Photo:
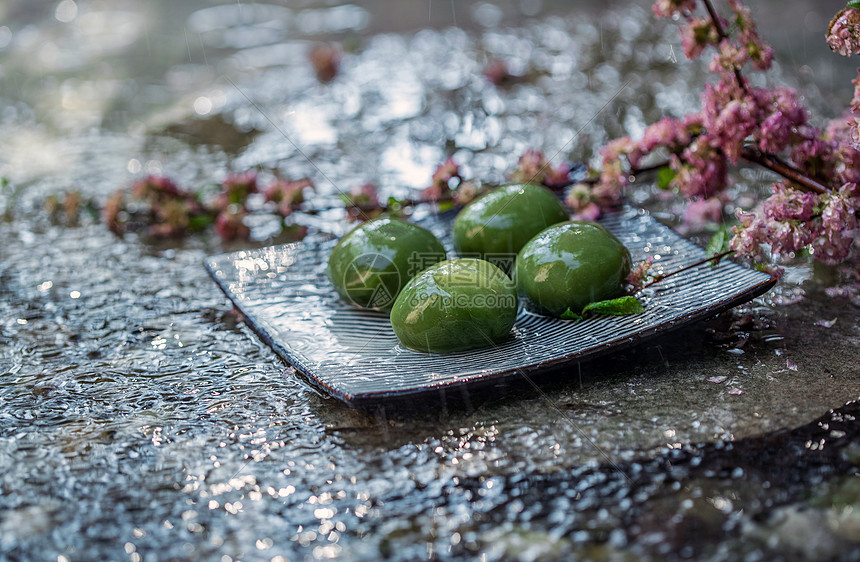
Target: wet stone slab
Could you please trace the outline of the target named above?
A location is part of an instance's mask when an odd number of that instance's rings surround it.
[[[305,63],[306,40],[329,35],[262,34],[258,18],[298,18],[300,10],[263,14],[253,7],[239,21],[223,11],[173,18],[201,34],[208,59],[179,33],[177,60],[169,39],[149,44],[169,62],[99,78],[105,61],[134,64],[147,45],[142,27],[128,45],[91,33],[103,48],[87,50],[76,69],[26,67],[23,52],[5,52],[4,68],[18,78],[22,98],[3,80],[0,95],[7,103],[0,124],[0,174],[12,180],[18,195],[1,194],[0,249],[0,558],[18,559],[275,559],[436,557],[642,559],[858,558],[860,498],[855,475],[860,458],[856,400],[860,397],[860,310],[846,298],[826,296],[821,282],[834,272],[792,265],[779,288],[739,309],[619,354],[534,378],[540,391],[523,381],[378,409],[355,410],[320,395],[298,377],[246,328],[201,266],[206,255],[233,250],[207,235],[165,245],[132,235],[120,240],[86,218],[77,228],[51,224],[39,208],[42,195],[73,187],[99,199],[145,171],[164,172],[191,187],[219,180],[228,167],[277,169],[290,176],[314,176],[324,199],[338,194],[264,116],[277,116],[281,127],[339,187],[372,180],[394,196],[425,185],[445,151],[454,152],[470,175],[498,181],[528,145],[575,160],[586,160],[601,141],[694,106],[703,69],[670,62],[664,27],[652,24],[645,9],[536,16],[508,29],[448,29],[380,35],[353,30],[361,44],[344,59],[344,74],[328,86],[317,85]],[[52,99],[32,97],[42,72],[70,72],[102,92],[66,115],[53,110]],[[503,56],[523,69],[522,80],[503,88],[489,87],[479,73],[489,56]],[[645,187],[638,200],[670,223],[678,210]],[[307,217],[317,238],[344,231],[345,222]],[[764,189],[768,178],[744,173],[737,175],[737,191]],[[61,45],[67,29],[43,22],[35,30]],[[211,100],[211,116],[193,113],[199,96]],[[134,5],[104,18],[134,19]],[[778,79],[796,84],[794,68],[786,67]],[[111,110],[118,106],[132,112],[126,121]],[[338,12],[347,24],[359,12]],[[619,90],[615,103],[597,112]]]

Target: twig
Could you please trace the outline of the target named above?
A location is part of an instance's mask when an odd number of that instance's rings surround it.
[[[639,292],[646,288],[664,280],[667,278],[682,272],[704,264],[713,261],[718,261],[730,254],[735,253],[735,250],[727,250],[727,251],[720,253],[683,267],[669,273],[655,276],[650,282],[636,290],[634,293]]]
[[[712,4],[711,0],[703,0],[710,17],[721,40],[727,40],[728,36],[721,23],[718,15]],[[741,69],[734,65],[734,73],[739,86],[746,94],[749,94],[747,87],[740,70]]]
[[[810,177],[773,154],[765,153],[757,149],[750,147],[744,147],[742,153],[742,157],[746,160],[763,166],[777,173],[803,187],[818,194],[823,194],[828,193],[830,189],[818,181]]]
[[[829,193],[832,189],[773,154],[763,152],[751,146],[747,146],[742,149],[741,157],[746,161],[757,164],[774,172],[797,184],[802,188],[820,194]],[[655,171],[670,164],[668,160],[644,168],[631,170],[630,175],[636,175]],[[599,177],[582,179],[580,183],[591,184],[599,183]]]

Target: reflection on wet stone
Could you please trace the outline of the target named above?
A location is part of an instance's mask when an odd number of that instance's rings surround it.
[[[575,13],[537,2],[504,4],[431,2],[410,9],[395,3],[281,5],[240,2],[118,2],[109,6],[64,0],[41,10],[36,3],[14,2],[0,9],[0,173],[14,188],[0,191],[0,558],[101,559],[397,559],[476,557],[492,559],[795,558],[857,557],[858,499],[857,369],[858,309],[823,294],[809,267],[790,268],[782,287],[735,312],[610,357],[535,378],[544,396],[525,383],[448,394],[388,409],[353,410],[312,390],[240,321],[201,266],[204,257],[227,249],[206,236],[155,246],[130,235],[120,240],[85,215],[77,228],[53,224],[39,211],[45,196],[73,188],[98,201],[142,173],[163,173],[194,189],[218,182],[227,170],[272,169],[288,177],[313,177],[325,198],[337,195],[273,122],[343,190],[372,180],[385,195],[404,196],[428,184],[435,164],[454,154],[469,177],[497,183],[527,146],[567,160],[586,161],[603,141],[696,106],[704,70],[683,60],[644,6],[577,6]],[[814,74],[819,85],[806,84],[810,104],[822,107],[851,93],[822,91],[854,68],[824,57],[818,28],[793,54],[802,73],[786,62],[779,79],[794,84]],[[306,59],[318,41],[339,41],[345,47],[338,77],[320,85]],[[508,77],[492,86],[483,71],[490,60],[503,60]],[[670,220],[678,210],[648,194],[640,201]],[[742,171],[737,190],[756,188],[768,179]],[[323,216],[312,225],[335,233],[346,227]]]

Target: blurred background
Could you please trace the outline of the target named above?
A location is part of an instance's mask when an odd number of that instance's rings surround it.
[[[238,157],[241,167],[264,166],[304,172],[302,161],[290,162],[292,152],[274,140],[249,147],[253,134],[272,130],[272,120],[303,147],[325,159],[366,134],[376,150],[363,149],[363,160],[329,171],[345,182],[371,180],[392,188],[424,186],[442,154],[465,150],[461,161],[497,178],[500,171],[512,164],[501,162],[529,143],[573,160],[588,160],[596,144],[615,134],[635,133],[654,118],[695,108],[705,63],[685,61],[673,23],[653,20],[648,2],[566,2],[559,0],[364,2],[257,2],[78,0],[45,1],[7,0],[0,7],[0,175],[20,183],[62,168],[72,172],[80,162],[71,155],[96,142],[99,161],[125,160],[125,167],[113,167],[112,184],[121,184],[139,173],[188,167],[164,154],[191,146],[222,153],[211,157],[223,163]],[[756,2],[752,9],[765,37],[776,48],[778,64],[770,80],[800,86],[811,107],[830,117],[850,100],[854,69],[848,60],[831,54],[824,41],[825,30],[840,1],[819,2]],[[334,43],[342,56],[341,77],[321,88],[310,71],[308,52],[318,41]],[[504,88],[488,88],[481,74],[498,60],[517,81]],[[629,78],[629,87],[570,144],[565,144]],[[384,127],[392,136],[390,145],[375,139]],[[474,159],[474,152],[490,153],[497,158]]]
[[[554,162],[592,162],[597,147],[621,134],[637,135],[658,118],[698,110],[708,60],[686,61],[674,21],[654,20],[649,2],[529,0],[495,2],[455,0],[250,2],[245,0],[1,0],[0,5],[0,558],[71,560],[166,559],[269,560],[469,557],[491,559],[835,559],[860,545],[857,429],[831,410],[857,398],[857,318],[846,297],[828,293],[839,275],[803,260],[789,268],[777,289],[729,313],[595,363],[571,366],[535,391],[463,394],[461,407],[436,406],[397,418],[349,409],[306,384],[245,326],[201,266],[206,255],[236,250],[208,230],[180,240],[154,241],[132,232],[116,237],[97,218],[106,197],[145,174],[164,174],[194,193],[219,184],[231,170],[314,180],[317,205],[343,206],[337,194],[371,181],[386,195],[415,196],[446,156],[456,158],[465,178],[501,183],[527,148],[542,149]],[[845,110],[852,96],[856,65],[828,51],[823,33],[841,1],[749,1],[763,37],[776,48],[776,65],[767,75],[747,73],[754,82],[798,87],[820,126]],[[630,197],[664,222],[676,224],[685,204],[640,180]],[[314,241],[348,228],[342,208],[329,213],[289,215]],[[734,201],[749,207],[774,179],[760,170],[745,167],[732,175]],[[275,242],[270,226],[261,222],[241,248]],[[57,196],[65,191],[77,214],[64,218]],[[321,43],[330,50],[313,64],[310,52]]]

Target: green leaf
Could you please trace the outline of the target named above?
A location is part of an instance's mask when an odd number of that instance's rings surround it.
[[[352,205],[352,198],[347,194],[343,193],[339,193],[338,196],[343,203],[348,206]]]
[[[714,256],[729,250],[729,243],[730,239],[727,225],[724,223],[720,225],[719,230],[712,236],[707,245],[706,252],[709,256]]]
[[[212,215],[204,214],[197,214],[189,217],[189,228],[193,231],[197,231],[202,230],[214,223],[214,218]]]
[[[859,9],[860,9],[860,0],[848,0],[846,7],[850,8]]]
[[[560,318],[564,320],[581,320],[581,315],[577,314],[569,308],[561,314]]]
[[[659,168],[657,174],[657,185],[659,188],[664,190],[669,189],[671,183],[678,173],[669,166],[664,166]]]
[[[451,201],[442,201],[438,203],[438,211],[440,212],[444,212],[449,210],[453,208],[453,202]]]
[[[615,315],[629,315],[641,313],[645,311],[644,307],[639,300],[630,295],[613,299],[590,303],[583,309],[582,313],[593,312],[600,314]]]

